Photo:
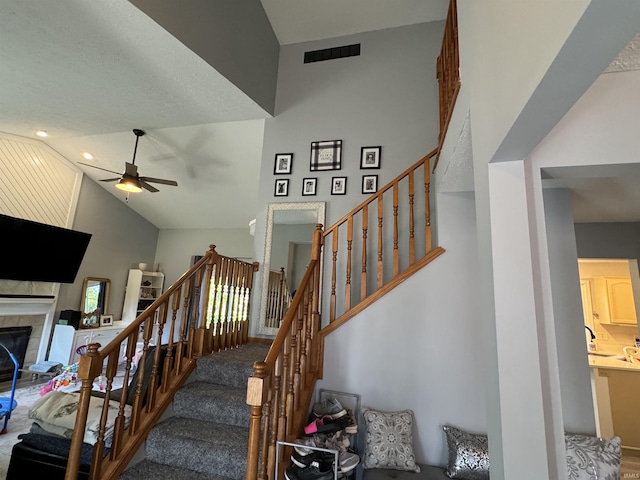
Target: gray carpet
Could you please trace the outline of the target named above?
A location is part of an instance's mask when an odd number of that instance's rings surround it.
[[[173,416],[160,423],[150,432],[145,449],[146,459],[128,469],[120,476],[120,480],[170,479],[175,480],[223,480],[234,479],[241,480],[245,478],[248,439],[249,407],[246,403],[246,381],[253,371],[253,361],[264,360],[268,350],[268,344],[249,344],[242,347],[213,354],[197,360],[196,381],[185,384],[176,394],[173,404]]]

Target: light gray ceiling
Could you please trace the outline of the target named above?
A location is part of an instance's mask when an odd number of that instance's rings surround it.
[[[130,194],[129,206],[160,228],[248,228],[248,222],[255,216],[264,119],[270,117],[267,113],[215,70],[126,0],[63,0],[52,2],[37,0],[0,0],[0,66],[0,131],[32,138],[36,129],[47,130],[50,135],[44,142],[74,163],[85,161],[80,155],[85,151],[93,153],[95,166],[119,172],[123,171],[125,161],[131,161],[135,139],[132,128],[144,129],[148,134],[140,139],[136,160],[141,175],[178,180],[179,187],[159,186],[159,193]],[[264,8],[280,44],[295,43],[441,19],[446,17],[447,0],[322,0],[262,0]],[[88,176],[96,180],[116,176],[110,173],[78,165]],[[100,184],[124,202],[125,195],[110,184]],[[222,204],[226,208],[210,208]]]

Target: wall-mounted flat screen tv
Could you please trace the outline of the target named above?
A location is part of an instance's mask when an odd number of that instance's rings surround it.
[[[68,283],[73,283],[91,238],[91,234],[36,222],[0,214],[0,279]]]

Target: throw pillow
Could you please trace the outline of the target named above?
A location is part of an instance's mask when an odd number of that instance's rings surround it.
[[[593,436],[565,433],[565,440],[568,474],[568,480],[619,480],[620,476],[621,446],[621,438],[616,436],[609,440]]]
[[[383,412],[363,407],[363,414],[365,425],[365,449],[363,463],[364,469],[381,468],[420,472],[420,468],[416,463],[413,444],[413,412],[409,410],[390,412]]]
[[[487,435],[477,434],[473,434],[451,426],[444,425],[443,429],[445,433],[448,447],[448,465],[446,473],[450,478],[465,480],[489,480],[489,464],[488,441]]]

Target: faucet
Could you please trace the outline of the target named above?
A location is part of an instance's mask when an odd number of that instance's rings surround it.
[[[592,329],[589,327],[585,325],[585,328],[590,332],[591,340],[592,341],[596,339],[596,337]]]

